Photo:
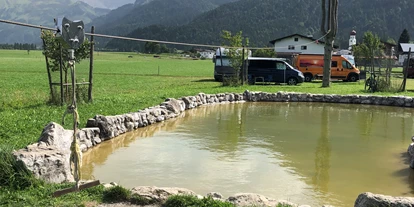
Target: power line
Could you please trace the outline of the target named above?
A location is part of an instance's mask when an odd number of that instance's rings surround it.
[[[98,37],[114,39],[126,40],[144,42],[151,42],[165,44],[179,45],[186,46],[200,47],[217,48],[225,47],[226,48],[238,49],[241,47],[233,47],[217,45],[196,44],[190,43],[174,42],[168,41],[154,40],[135,38],[126,37],[110,35],[99,34],[85,33],[85,35]],[[35,28],[44,30],[57,31],[57,29],[53,28],[24,23],[13,21],[0,19],[0,22],[4,23],[9,24],[27,27]],[[285,49],[289,47],[246,47],[246,49],[251,49],[255,50],[260,49],[270,50],[275,49]],[[314,42],[310,42],[308,43],[297,45],[293,45],[294,47],[299,46],[309,45],[312,44],[317,44]],[[324,38],[327,34],[324,35],[314,41],[318,41]]]

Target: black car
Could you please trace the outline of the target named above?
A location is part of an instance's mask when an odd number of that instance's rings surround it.
[[[254,84],[257,82],[264,82],[271,83],[269,82],[280,83],[286,83],[289,85],[296,85],[304,81],[304,76],[302,72],[294,68],[282,59],[276,58],[252,57],[247,58],[248,70],[248,79],[250,84]]]

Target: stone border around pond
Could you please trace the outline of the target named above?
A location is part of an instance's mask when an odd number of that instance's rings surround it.
[[[109,116],[97,115],[93,118],[87,121],[86,128],[79,130],[77,136],[80,142],[80,148],[84,152],[103,142],[128,132],[176,117],[186,110],[193,109],[204,105],[249,102],[311,102],[332,103],[355,104],[377,105],[407,107],[414,107],[414,102],[412,97],[400,96],[395,96],[387,97],[383,96],[351,95],[313,94],[307,93],[285,92],[270,93],[264,92],[254,92],[246,91],[243,93],[230,93],[208,94],[200,93],[195,96],[188,96],[177,99],[170,98],[159,105],[134,112],[121,115]],[[73,130],[66,130],[58,124],[51,121],[43,130],[38,142],[23,149],[16,151],[13,153],[18,160],[23,162],[29,170],[33,172],[36,177],[43,179],[49,182],[58,183],[67,181],[72,182],[73,178],[69,170],[69,157],[70,153],[69,149]],[[414,143],[409,148],[408,153],[411,157],[410,166],[414,167]]]

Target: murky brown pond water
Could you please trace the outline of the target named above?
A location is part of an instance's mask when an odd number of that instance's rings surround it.
[[[84,154],[82,173],[85,179],[93,177],[104,182],[116,182],[128,188],[137,186],[182,187],[190,189],[201,195],[214,191],[220,192],[225,196],[243,192],[259,193],[272,198],[289,200],[299,204],[317,205],[328,204],[339,206],[352,206],[359,193],[370,192],[398,196],[414,196],[414,170],[410,170],[405,159],[405,153],[414,132],[413,109],[355,105],[311,103],[246,103],[209,106],[186,112],[179,118],[137,130],[106,142]]]

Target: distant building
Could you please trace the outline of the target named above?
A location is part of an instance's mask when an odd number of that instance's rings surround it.
[[[350,34],[349,45],[349,46],[348,50],[352,51],[352,47],[357,44],[356,37],[356,31],[354,30],[352,30]]]
[[[288,36],[277,39],[270,41],[270,43],[274,45],[275,50],[278,55],[278,57],[286,57],[290,55],[299,54],[324,54],[324,42],[320,40],[314,39],[313,36],[306,36],[298,34],[293,34]],[[339,48],[335,44],[334,48]]]
[[[198,50],[200,51],[196,51],[200,54],[200,56],[205,58],[208,59],[213,59],[214,55],[215,55],[215,51],[213,50]]]
[[[400,66],[402,66],[405,60],[408,59],[408,56],[410,48],[411,48],[411,57],[414,57],[414,44],[404,43],[400,43],[402,49],[402,53],[399,56],[398,62]]]

